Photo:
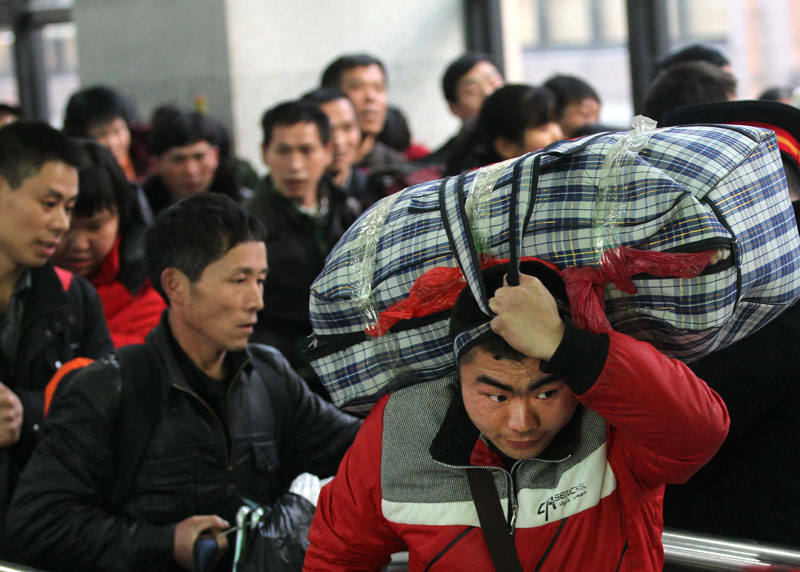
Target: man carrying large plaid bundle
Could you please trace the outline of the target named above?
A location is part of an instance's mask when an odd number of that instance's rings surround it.
[[[387,395],[373,408],[332,483],[323,489],[309,536],[305,570],[377,570],[387,563],[392,553],[408,549],[410,570],[618,570],[653,571],[662,569],[662,500],[665,483],[682,483],[712,457],[727,434],[729,422],[724,402],[682,363],[661,354],[650,345],[617,332],[595,334],[579,329],[561,316],[559,308],[568,306],[563,281],[548,263],[522,262],[519,286],[509,286],[504,277],[509,267],[500,264],[483,271],[493,317],[483,314],[468,287],[455,303],[450,325],[460,376],[411,386]]]

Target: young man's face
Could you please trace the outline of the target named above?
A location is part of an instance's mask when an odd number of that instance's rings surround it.
[[[96,275],[103,263],[114,247],[119,227],[119,216],[115,210],[104,208],[89,216],[73,216],[71,226],[53,256],[53,262],[59,266],[85,278],[91,278]]]
[[[469,120],[477,116],[484,100],[495,91],[505,84],[503,76],[493,64],[487,61],[481,61],[474,66],[457,81],[455,92],[457,101],[448,103],[452,112],[463,121]]]
[[[173,318],[181,321],[180,331],[187,333],[186,339],[179,340],[187,353],[192,353],[186,346],[213,352],[240,350],[244,348],[257,320],[256,315],[263,306],[263,282],[266,276],[267,263],[265,243],[258,241],[237,244],[220,259],[208,265],[197,281],[192,283],[182,274],[183,289],[170,304]]]
[[[207,141],[203,140],[183,146],[171,148],[155,159],[155,167],[174,202],[191,195],[208,191],[211,186],[219,161],[218,148]]]
[[[335,173],[348,172],[355,162],[361,137],[354,105],[349,99],[341,98],[319,105],[323,112],[327,115],[331,125],[332,157],[331,170]]]
[[[566,137],[571,137],[575,131],[584,126],[597,123],[599,119],[600,108],[600,104],[597,100],[590,98],[585,99],[567,104],[563,109],[559,122]]]
[[[270,168],[270,175],[277,191],[293,202],[308,206],[315,206],[317,199],[317,193],[319,182],[331,162],[331,144],[323,145],[317,124],[308,122],[302,122],[291,125],[277,125],[273,127],[269,144],[262,149],[264,163]]]
[[[342,73],[339,88],[347,94],[355,106],[361,132],[368,135],[376,136],[382,131],[386,118],[388,106],[388,98],[383,70],[376,63],[371,65],[354,67]]]
[[[87,132],[90,137],[111,151],[118,163],[121,165],[128,161],[128,156],[131,143],[131,133],[125,120],[121,117],[117,117],[109,121],[92,124],[88,126]]]
[[[508,457],[520,460],[532,459],[540,455],[572,417],[577,407],[577,401],[574,394],[564,382],[542,373],[539,368],[539,360],[528,358],[519,363],[504,359],[495,359],[493,355],[479,348],[475,348],[463,358],[459,369],[462,397],[468,416],[481,433]]]
[[[52,256],[70,225],[70,219],[78,191],[78,170],[60,161],[49,161],[44,164],[38,173],[25,179],[17,189],[12,189],[6,180],[0,176],[0,259],[13,268],[41,266]]]

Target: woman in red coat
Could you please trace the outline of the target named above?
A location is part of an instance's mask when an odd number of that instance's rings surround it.
[[[119,347],[134,343],[142,343],[145,336],[158,322],[165,303],[147,280],[144,263],[142,238],[146,227],[137,199],[136,188],[130,184],[111,153],[104,146],[85,140],[83,146],[89,158],[88,165],[79,170],[79,193],[73,213],[71,227],[59,245],[52,259],[55,264],[90,280],[99,293],[114,346]]]

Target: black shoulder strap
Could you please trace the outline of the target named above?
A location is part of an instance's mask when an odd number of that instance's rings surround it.
[[[497,491],[495,487],[491,471],[482,469],[468,469],[467,473],[471,492],[478,515],[483,535],[496,571],[501,572],[522,572],[522,567],[520,563],[512,535],[505,520]]]
[[[158,381],[155,374],[154,358],[145,344],[122,347],[116,352],[121,374],[121,403],[116,436],[115,460],[116,476],[110,497],[111,506],[119,507],[127,496],[156,421],[159,409],[159,400]]]

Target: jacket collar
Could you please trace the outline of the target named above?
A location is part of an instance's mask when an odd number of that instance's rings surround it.
[[[171,387],[176,385],[187,391],[194,392],[184,376],[175,353],[175,347],[181,348],[174,339],[170,330],[167,319],[168,309],[165,309],[162,313],[160,321],[145,338],[145,343],[158,358],[159,364],[166,374],[163,378],[162,393],[165,398]],[[226,353],[226,358],[230,367],[235,371],[242,369],[244,373],[249,374],[253,367],[251,359],[245,350]],[[245,381],[248,375],[239,376]]]

